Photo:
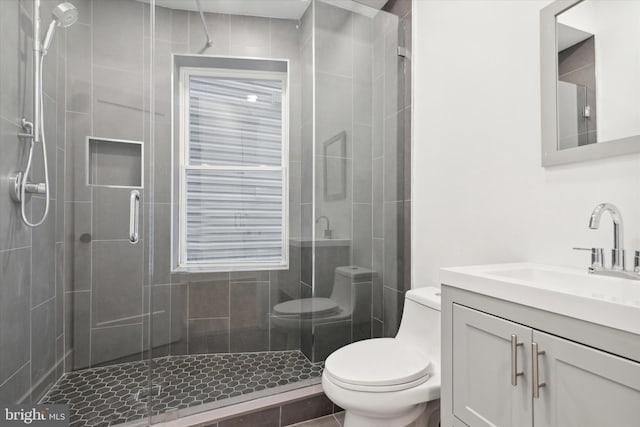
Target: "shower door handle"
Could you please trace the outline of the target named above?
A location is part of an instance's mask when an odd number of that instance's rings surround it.
[[[129,239],[132,244],[136,244],[139,240],[139,216],[140,194],[139,190],[132,190],[130,194],[130,206],[129,229]]]

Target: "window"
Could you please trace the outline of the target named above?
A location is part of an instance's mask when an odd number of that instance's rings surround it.
[[[180,67],[179,102],[180,127],[179,134],[178,225],[174,227],[178,243],[176,270],[228,271],[245,270],[288,269],[288,87],[286,71],[267,71],[247,69]]]

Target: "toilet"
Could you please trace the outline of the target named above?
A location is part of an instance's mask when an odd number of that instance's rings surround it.
[[[322,378],[322,384],[325,394],[337,405],[345,409],[345,427],[406,427],[418,420],[429,419],[422,426],[439,425],[433,416],[425,417],[428,402],[440,399],[440,289],[431,287],[425,287],[406,291],[404,310],[399,330],[395,338],[384,338],[364,340],[346,346],[334,352],[327,358]]]
[[[334,274],[334,280],[331,294],[328,298],[320,297],[315,297],[296,299],[280,303],[273,307],[271,315],[272,323],[281,328],[298,331],[303,322],[313,322],[313,324],[335,322],[343,320],[349,320],[356,304],[355,297],[352,297],[352,285],[356,283],[371,282],[375,274],[373,270],[353,265],[336,267]]]

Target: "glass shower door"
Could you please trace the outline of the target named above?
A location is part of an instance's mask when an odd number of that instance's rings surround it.
[[[354,2],[336,3],[319,0],[315,3],[314,102],[315,109],[312,160],[314,182],[305,184],[314,190],[312,219],[305,224],[313,237],[312,272],[313,280],[310,292],[319,301],[327,297],[336,307],[333,313],[317,312],[303,333],[303,352],[314,362],[323,361],[330,353],[347,344],[364,339],[395,335],[399,325],[405,289],[410,288],[409,278],[405,276],[405,222],[408,212],[405,202],[409,189],[405,187],[405,165],[408,161],[409,136],[404,134],[405,116],[404,82],[405,60],[400,54],[404,45],[404,24],[398,16],[366,7]]]
[[[62,362],[59,378],[42,399],[42,403],[69,404],[71,426],[114,425],[123,423],[144,424],[148,423],[149,377],[148,348],[150,318],[149,255],[152,239],[148,226],[152,217],[153,181],[148,174],[154,141],[150,125],[153,114],[151,84],[150,43],[153,26],[152,5],[132,0],[104,0],[82,1],[72,0],[78,11],[78,21],[66,29],[59,28],[45,65],[57,69],[57,79],[45,76],[45,86],[55,89],[56,109],[47,115],[49,131],[58,160],[53,172],[59,186],[55,195],[56,248],[62,268],[56,273],[57,291],[64,300],[63,310],[55,319],[63,324],[63,338],[56,350]],[[42,2],[40,17],[47,24],[55,2]]]
[[[155,128],[152,217],[153,250],[150,256],[151,272],[148,285],[151,311],[150,351],[152,358],[153,412],[157,420],[176,416],[180,417],[319,382],[321,366],[312,364],[300,351],[300,318],[291,315],[301,303],[301,251],[312,246],[301,238],[301,75],[302,63],[299,39],[311,37],[310,11],[305,2],[291,6],[298,9],[300,19],[219,12],[217,2],[201,1],[202,15],[194,2],[185,1],[173,8],[156,6],[155,60],[154,64]],[[178,248],[182,228],[191,243]],[[216,253],[223,257],[235,254],[225,265],[215,261]],[[190,90],[192,81],[185,79],[186,72],[196,76],[194,90]],[[185,188],[186,201],[181,210],[179,192]],[[183,265],[209,259],[199,268]],[[180,182],[181,166],[186,170],[187,181]],[[252,268],[246,264],[259,260],[259,266]],[[243,266],[240,257],[253,258]],[[193,257],[183,256],[191,247]]]

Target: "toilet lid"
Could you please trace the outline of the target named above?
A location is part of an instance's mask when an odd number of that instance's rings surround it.
[[[339,311],[339,304],[328,298],[323,298],[316,297],[312,298],[305,298],[288,301],[275,305],[273,311],[277,314],[281,315],[300,316],[321,316],[333,313]]]
[[[334,378],[344,383],[363,386],[390,386],[410,383],[428,376],[431,362],[427,357],[409,349],[392,338],[384,338],[380,339],[371,339],[353,343],[334,352],[325,360],[325,372]]]

